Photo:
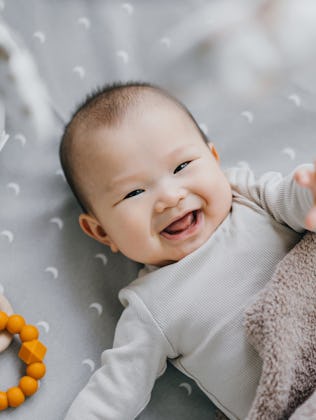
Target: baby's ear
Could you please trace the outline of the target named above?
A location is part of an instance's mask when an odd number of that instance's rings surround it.
[[[84,233],[93,238],[100,241],[101,240],[105,237],[106,237],[106,234],[102,227],[94,217],[89,215],[89,214],[84,213],[79,215],[79,224]]]
[[[210,147],[211,152],[217,161],[219,162],[220,158],[218,153],[213,143],[208,143],[209,149]]]
[[[98,221],[92,216],[83,212],[79,217],[79,224],[84,233],[103,244],[110,246],[112,252],[118,252],[118,248],[104,230]]]

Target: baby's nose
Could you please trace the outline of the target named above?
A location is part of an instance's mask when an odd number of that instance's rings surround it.
[[[175,207],[179,204],[179,202],[185,198],[187,194],[186,190],[183,188],[176,188],[166,187],[160,194],[155,204],[155,209],[157,213],[162,213],[166,208],[170,208]]]

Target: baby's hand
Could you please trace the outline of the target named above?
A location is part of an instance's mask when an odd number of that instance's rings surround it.
[[[304,169],[297,170],[295,173],[295,179],[302,187],[309,188],[313,195],[314,199],[314,203],[312,207],[308,213],[305,220],[306,228],[309,230],[316,230],[316,162],[315,160],[314,165],[315,168],[312,171]]]

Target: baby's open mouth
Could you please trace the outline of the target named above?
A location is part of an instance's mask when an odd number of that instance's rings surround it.
[[[183,216],[167,226],[161,233],[161,235],[169,239],[179,239],[185,237],[191,233],[196,225],[199,218],[200,210],[195,210],[187,213]]]
[[[185,215],[181,218],[175,221],[169,225],[164,229],[164,231],[170,234],[176,234],[181,232],[185,230],[195,221],[196,217],[196,211],[191,211]]]

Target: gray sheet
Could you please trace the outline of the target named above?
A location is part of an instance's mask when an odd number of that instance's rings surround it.
[[[93,371],[99,367],[101,350],[111,346],[115,325],[122,309],[117,297],[118,290],[132,280],[139,266],[120,255],[113,255],[105,248],[82,234],[77,221],[80,211],[61,173],[57,154],[63,119],[68,118],[76,103],[92,88],[100,84],[118,79],[143,79],[163,85],[184,101],[200,123],[207,127],[209,136],[216,143],[223,167],[248,164],[259,174],[266,170],[277,170],[286,173],[302,162],[310,161],[316,157],[315,136],[315,89],[307,79],[293,80],[287,79],[275,90],[256,100],[236,98],[224,92],[213,81],[211,63],[206,61],[202,48],[173,59],[172,48],[165,39],[168,28],[190,15],[204,1],[135,1],[128,4],[115,1],[7,0],[2,11],[3,19],[15,30],[32,53],[50,95],[54,118],[54,128],[47,132],[46,140],[39,139],[30,121],[31,117],[22,106],[18,95],[5,93],[11,82],[2,69],[0,85],[6,115],[5,128],[10,137],[0,153],[0,244],[1,266],[0,288],[11,302],[17,312],[23,314],[28,322],[39,325],[42,340],[47,346],[47,373],[37,394],[29,399],[19,408],[1,413],[1,419],[20,420],[51,420],[62,419],[72,400],[87,381]],[[193,382],[169,366],[166,374],[157,381],[149,404],[139,418],[143,420],[168,419],[219,419],[219,414],[210,401]],[[0,389],[15,385],[24,368],[16,356],[19,345],[17,341],[1,357]]]

